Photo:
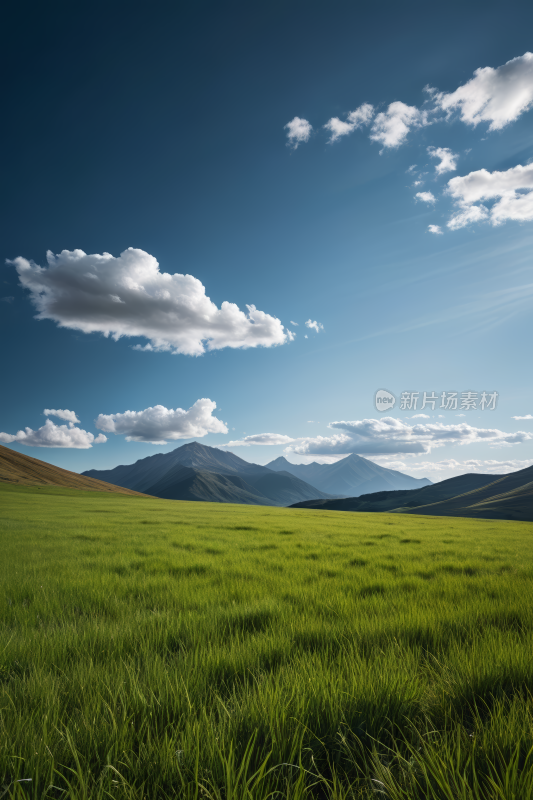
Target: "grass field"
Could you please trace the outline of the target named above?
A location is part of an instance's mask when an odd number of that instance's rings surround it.
[[[46,487],[0,487],[0,781],[6,798],[213,798],[229,800],[324,798],[390,798],[394,800],[533,800],[533,524],[527,523],[315,511],[165,501]]]

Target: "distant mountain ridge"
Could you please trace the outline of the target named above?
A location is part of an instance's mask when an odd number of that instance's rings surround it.
[[[293,465],[282,457],[265,466],[250,463],[230,452],[193,442],[181,446],[170,452],[147,457],[129,465],[120,465],[111,470],[88,470],[83,475],[141,492],[168,499],[288,506],[301,502],[316,500],[331,500],[338,496],[389,489],[415,488],[431,483],[426,479],[415,479],[398,472],[380,467],[365,459],[354,455],[332,465]]]
[[[316,498],[328,499],[333,496],[320,491],[299,478],[287,472],[276,472],[266,467],[248,462],[229,452],[193,442],[181,446],[168,453],[149,456],[130,465],[120,465],[111,470],[92,470],[82,473],[87,476],[167,499],[283,506],[291,505],[295,502]]]
[[[355,454],[352,454],[333,464],[320,464],[316,462],[309,464],[292,464],[283,457],[279,457],[266,466],[275,471],[284,470],[314,486],[321,491],[342,497],[356,497],[360,495],[383,491],[416,489],[431,485],[431,481],[426,478],[414,478],[397,471],[382,467],[369,460]]]

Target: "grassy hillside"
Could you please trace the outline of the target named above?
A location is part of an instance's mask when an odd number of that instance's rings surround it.
[[[50,485],[67,487],[75,489],[92,491],[116,493],[128,495],[144,496],[138,492],[78,474],[39,460],[4,446],[0,445],[0,484],[5,483],[13,485],[40,486]]]
[[[8,787],[5,797],[132,798],[217,798],[227,800],[346,798],[525,800],[533,798],[533,525],[528,523],[317,511],[165,501],[67,489],[5,486],[0,486],[0,730],[0,786]]]

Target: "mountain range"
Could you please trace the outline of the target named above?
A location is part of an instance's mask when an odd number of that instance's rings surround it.
[[[400,472],[382,467],[356,454],[352,454],[333,464],[320,464],[316,462],[309,464],[291,464],[285,457],[280,457],[266,465],[272,470],[288,472],[324,492],[343,497],[356,497],[363,494],[392,490],[412,490],[431,485],[431,481],[426,478],[416,479]]]
[[[0,483],[13,485],[58,486],[73,489],[116,493],[141,497],[155,492],[143,494],[131,488],[109,482],[109,476],[116,472],[117,479],[129,481],[138,486],[156,480],[157,496],[181,499],[272,505],[288,505],[293,496],[312,493],[315,498],[293,503],[290,507],[323,510],[396,513],[528,521],[533,523],[533,466],[505,475],[485,475],[470,473],[419,488],[371,492],[350,497],[316,497],[318,490],[284,470],[276,471],[246,462],[230,453],[199,445],[195,448],[187,445],[169,453],[142,459],[135,464],[106,471],[90,471],[94,475],[106,475],[105,480],[68,471],[0,445]],[[219,473],[208,471],[216,463]],[[202,465],[205,469],[198,469],[190,464]],[[190,465],[180,464],[178,458]]]
[[[436,516],[458,516],[465,517],[533,521],[533,466],[505,475],[467,473],[417,490],[380,492],[347,498],[328,500],[314,500],[293,504],[293,508],[305,508],[319,510],[332,510],[366,512],[390,512]]]
[[[310,500],[329,500],[337,496],[390,489],[417,488],[430,484],[428,479],[415,479],[398,472],[379,467],[372,462],[353,454],[332,465],[293,465],[284,458],[280,458],[265,466],[250,463],[230,452],[192,442],[167,453],[150,456],[129,465],[121,465],[109,470],[88,470],[83,475],[140,492],[167,499],[283,506]]]

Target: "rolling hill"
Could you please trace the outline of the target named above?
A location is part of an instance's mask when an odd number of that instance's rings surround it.
[[[424,505],[448,499],[465,492],[480,488],[494,481],[495,475],[483,475],[472,473],[459,476],[418,489],[376,492],[353,497],[328,500],[316,500],[295,504],[294,507],[333,510],[376,512],[396,510],[400,506],[408,508]]]
[[[507,475],[486,475],[471,473],[458,476],[418,490],[384,492],[362,495],[357,497],[329,500],[313,500],[294,504],[292,508],[370,512],[389,512],[438,516],[453,516],[510,520],[533,521],[533,466]]]
[[[502,476],[493,475],[489,477],[493,480],[485,485],[450,498],[412,508],[403,505],[396,510],[401,513],[416,514],[422,514],[434,516],[454,516],[510,520],[533,521],[533,466]]]
[[[143,494],[121,486],[77,474],[10,449],[0,444],[0,482],[15,485],[27,485],[42,486],[47,485],[94,491],[109,492],[135,496],[143,496]]]

